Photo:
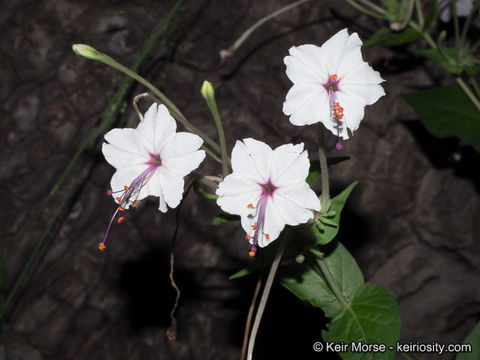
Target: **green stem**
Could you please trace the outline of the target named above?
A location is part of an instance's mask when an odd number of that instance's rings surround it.
[[[375,11],[380,14],[385,14],[385,10],[383,8],[368,0],[358,0],[361,2],[367,6],[368,6],[374,11]]]
[[[457,77],[456,80],[459,85],[472,102],[477,108],[480,112],[480,102],[476,97],[475,95],[464,81],[459,77]]]
[[[330,202],[329,186],[328,167],[326,153],[326,147],[324,137],[324,127],[322,123],[319,123],[318,128],[318,136],[319,146],[318,151],[321,175],[322,189],[322,193],[320,197],[321,208],[321,212],[325,213],[329,210],[331,201]]]
[[[216,125],[219,138],[221,153],[222,173],[224,177],[228,175],[231,165],[230,159],[228,155],[227,150],[224,131],[215,98],[215,94],[213,86],[208,81],[204,81],[204,84],[202,85],[201,94],[205,99],[212,115],[214,119]]]
[[[273,18],[277,16],[310,0],[301,0],[286,6],[264,17],[258,21],[245,31],[234,43],[234,44],[227,48],[220,51],[220,55],[222,59],[232,56],[234,53],[251,34],[259,27]]]
[[[370,16],[380,19],[384,20],[386,18],[382,15],[380,15],[358,4],[353,0],[347,0],[345,1],[351,5],[351,6],[364,13]]]
[[[317,260],[315,264],[319,265],[315,267],[320,273],[323,277],[335,296],[339,302],[343,307],[348,308],[350,305],[341,292],[323,257],[315,254]]]
[[[419,23],[420,28],[422,28],[423,30],[424,24],[424,18],[422,10],[422,8],[421,4],[419,0],[415,0],[415,6],[417,11],[417,15]]]
[[[470,77],[470,82],[472,85],[476,93],[477,97],[480,97],[480,88],[475,78],[474,77]]]
[[[200,130],[190,123],[172,101],[168,98],[150,82],[133,71],[104,54],[100,54],[103,56],[98,57],[98,60],[111,67],[121,72],[139,82],[155,94],[170,110],[175,118],[185,127],[187,131],[197,134],[199,136],[216,151],[220,153],[220,148],[217,143]]]
[[[469,14],[466,20],[462,29],[462,31],[460,39],[460,48],[463,49],[465,45],[467,33],[470,26],[472,20],[477,12],[478,7],[477,2],[474,2],[474,5],[472,10]]]
[[[433,49],[437,49],[437,45],[433,39],[428,32],[424,31],[423,30],[419,25],[412,20],[409,22],[409,26],[413,29],[422,34],[424,38],[430,46]]]
[[[247,360],[252,360],[255,341],[256,337],[263,314],[276,273],[281,259],[286,245],[287,236],[283,235],[279,241],[281,241],[276,253],[267,278],[262,294],[258,308],[256,313],[254,322],[250,336],[249,341],[247,353]]]

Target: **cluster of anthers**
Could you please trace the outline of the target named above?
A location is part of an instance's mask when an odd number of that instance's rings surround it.
[[[335,92],[338,91],[338,85],[339,81],[337,73],[329,76],[329,80],[324,86],[327,91],[330,98],[330,106],[331,114],[335,121],[337,130],[337,136],[338,140],[336,146],[337,150],[342,150],[343,146],[340,141],[340,128],[342,125],[343,109],[335,99]]]
[[[344,115],[343,114],[343,109],[338,102],[334,102],[333,107],[332,116],[335,116],[338,120],[340,123]],[[338,140],[336,145],[336,149],[338,150],[342,150],[343,148],[343,146],[340,141],[339,129],[337,129],[338,135],[337,133]]]
[[[261,233],[263,226],[265,216],[260,217],[258,213],[259,213],[259,209],[255,207],[251,202],[247,206],[248,209],[253,210],[255,209],[255,212],[249,215],[250,218],[257,218],[257,222],[254,222],[251,226],[251,232],[244,237],[247,241],[252,243],[251,250],[250,248],[249,255],[251,257],[255,257],[257,251],[258,241],[258,236],[264,236],[266,241],[270,240],[269,234],[265,234]],[[266,211],[260,209],[263,213]]]
[[[114,194],[120,194],[114,198],[119,205],[113,215],[106,230],[103,241],[99,243],[98,248],[100,251],[104,251],[106,248],[105,243],[107,239],[110,229],[117,215],[119,215],[117,221],[119,224],[125,221],[125,216],[121,215],[125,210],[125,206],[134,195],[138,193],[139,187],[134,184],[133,182],[133,186],[124,185],[124,189],[115,192],[110,189],[107,191],[107,195],[111,196]],[[135,200],[130,203],[130,206],[134,207],[138,207],[139,201]]]

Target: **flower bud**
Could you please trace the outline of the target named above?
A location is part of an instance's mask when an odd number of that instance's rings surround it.
[[[201,88],[201,95],[208,101],[214,98],[215,94],[214,88],[213,87],[211,83],[207,81],[204,81]]]
[[[104,58],[105,56],[94,48],[88,45],[82,44],[75,44],[71,46],[73,50],[76,54],[89,59],[94,60],[100,60]]]

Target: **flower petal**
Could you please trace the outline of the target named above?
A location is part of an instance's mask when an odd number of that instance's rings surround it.
[[[378,72],[373,70],[373,68],[366,63],[361,63],[353,72],[342,78],[339,84],[339,90],[346,93],[355,98],[360,102],[366,105],[370,105],[376,102],[379,98],[385,94],[383,87],[379,85],[383,80]]]
[[[273,241],[276,240],[285,226],[285,222],[279,212],[277,207],[271,199],[268,200],[265,216],[265,220],[263,228],[263,233],[258,238],[258,244],[260,247],[264,247],[268,245]],[[268,235],[268,239],[263,235]]]
[[[176,128],[176,122],[163,104],[159,105],[153,103],[143,117],[145,118],[140,123],[136,129],[137,134],[148,150],[152,154],[159,154],[170,135],[175,134]]]
[[[315,193],[305,181],[304,183],[287,186],[278,189],[278,190],[275,194],[274,198],[281,197],[300,207],[311,210],[320,211],[320,201]],[[287,223],[291,225],[288,221]]]
[[[166,143],[161,151],[160,155],[162,163],[166,168],[181,177],[185,176],[198,167],[205,157],[206,156],[205,151],[199,149],[203,143],[203,141],[199,136],[185,132],[181,132],[170,137],[167,143]]]
[[[273,153],[272,160],[271,180],[274,185],[280,188],[281,187],[300,182],[305,182],[309,170],[310,164],[307,151],[303,151],[304,145],[303,143],[295,145],[291,144],[286,144],[276,148]]]
[[[217,200],[217,204],[226,212],[239,215],[245,217],[252,211],[247,207],[250,203],[255,206],[261,194],[261,187],[255,182],[247,178],[235,173],[232,173],[225,178],[219,185],[215,193],[220,196]]]
[[[305,84],[294,84],[292,88],[288,91],[285,102],[283,104],[283,111],[285,115],[289,116],[298,110],[303,106],[311,101],[318,101],[318,100],[326,97],[328,101],[328,95],[323,85],[317,84]]]
[[[246,177],[261,183],[268,181],[270,168],[270,158],[272,150],[269,146],[262,142],[249,138],[243,140],[243,142],[237,141],[232,151],[232,159],[231,157],[233,171]]]
[[[134,179],[136,179],[142,172],[148,168],[148,165],[144,164],[139,165],[135,165],[124,167],[118,168],[112,177],[111,182],[111,188],[113,192],[112,197],[115,199],[118,195],[114,194],[116,192],[124,190],[124,186],[130,186]],[[140,191],[138,195],[139,196],[132,200],[141,200],[149,194],[141,191]],[[123,208],[128,208],[130,204],[124,204]]]
[[[168,170],[164,167],[160,166],[157,170],[158,178],[163,196],[164,199],[170,208],[176,208],[179,204],[183,196],[184,186],[184,181],[183,177],[178,176]],[[160,203],[160,210],[164,212],[161,207],[163,203]]]
[[[292,113],[289,119],[291,123],[298,126],[307,125],[313,124],[319,122],[325,123],[326,122],[331,121],[329,101],[328,93],[325,90],[323,93],[319,93],[319,98],[311,97],[309,101]]]
[[[296,47],[291,47],[289,50],[290,56],[285,56],[284,61],[287,68],[286,73],[290,80],[294,83],[317,83],[322,84],[328,82],[328,73],[323,61],[319,61],[323,56],[319,47],[311,44],[307,44]]]
[[[359,38],[357,32],[349,35],[347,29],[343,29],[334,35],[321,46],[321,50],[326,60],[326,66],[329,72],[329,75],[337,74],[340,78],[349,73],[353,69],[363,62],[361,51],[362,42]]]
[[[105,140],[109,143],[103,143],[102,147],[102,151],[108,163],[117,168],[141,163],[147,162],[149,158],[148,153],[144,147],[138,142],[134,129],[113,129],[104,135]]]
[[[343,92],[337,92],[336,94],[337,100],[344,109],[343,124],[346,124],[346,128],[344,125],[342,128],[341,135],[344,139],[348,139],[348,135],[346,129],[347,126],[352,132],[357,130],[361,121],[364,116],[364,104],[360,102],[355,98]]]

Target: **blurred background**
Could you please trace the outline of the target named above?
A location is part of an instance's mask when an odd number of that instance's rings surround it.
[[[0,145],[0,232],[2,259],[0,273],[3,338],[0,357],[19,360],[76,359],[239,359],[245,321],[258,275],[230,281],[228,277],[249,263],[244,235],[237,221],[214,227],[211,219],[220,212],[214,201],[203,199],[190,190],[181,209],[160,214],[155,199],[144,201],[138,211],[129,211],[123,224],[113,226],[105,253],[97,249],[116,205],[106,194],[114,169],[104,161],[100,148],[103,134],[112,127],[136,127],[138,120],[130,103],[135,95],[147,90],[104,65],[76,56],[71,49],[72,43],[86,43],[132,67],[150,35],[175,5],[175,1],[3,0],[0,6]],[[453,81],[439,67],[398,47],[364,49],[364,59],[383,75],[386,96],[367,109],[360,128],[339,153],[335,148],[336,137],[328,135],[329,156],[348,155],[351,159],[331,168],[332,194],[337,194],[355,180],[359,181],[344,209],[339,238],[354,255],[367,280],[384,286],[397,297],[402,315],[402,341],[460,343],[480,319],[480,241],[479,156],[471,147],[459,146],[457,138],[437,139],[426,131],[408,105],[397,95]],[[268,22],[219,68],[219,51],[231,45],[253,22],[293,1],[283,0],[184,0],[137,71],[162,90],[196,126],[216,140],[216,127],[199,91],[204,79],[213,82],[230,152],[237,138],[254,137],[275,147],[287,142],[304,142],[311,158],[316,159],[316,127],[294,127],[282,112],[282,104],[291,85],[282,62],[291,46],[309,43],[319,45],[345,26],[366,41],[382,24],[337,0],[310,1]],[[326,321],[321,310],[299,300],[278,284],[273,288],[256,345],[258,359],[317,359],[325,355],[313,353],[312,343],[320,340]],[[178,218],[179,226],[175,246],[175,278],[182,294],[177,311],[178,335],[174,343],[165,338],[176,294],[169,281],[169,251]],[[210,158],[198,170],[204,175],[218,175],[222,169]],[[435,354],[418,354],[418,359],[435,359]],[[63,179],[62,174],[73,158],[77,159]],[[139,106],[144,112],[150,101],[142,99]],[[437,358],[452,359],[452,353]]]

